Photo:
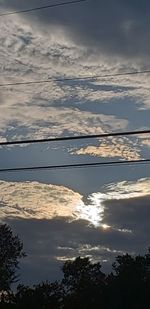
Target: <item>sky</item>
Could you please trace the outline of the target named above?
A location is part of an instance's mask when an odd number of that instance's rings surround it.
[[[146,130],[150,128],[150,74],[145,74],[118,76],[105,76],[150,69],[150,43],[149,39],[150,25],[149,16],[150,4],[148,0],[86,0],[88,1],[27,13],[4,16],[0,16],[0,84],[46,80],[50,79],[48,83],[0,87],[0,141],[10,141],[28,139],[96,134],[134,130]],[[33,284],[43,280],[54,280],[60,278],[62,264],[68,259],[73,259],[78,256],[87,256],[93,261],[100,261],[106,271],[110,269],[116,255],[127,253],[134,254],[145,252],[150,245],[150,164],[139,165],[96,167],[92,168],[10,173],[0,173],[0,220],[9,224],[23,241],[27,257],[21,262],[20,279],[24,284]],[[53,165],[131,160],[148,159],[150,151],[150,134],[143,135],[74,141],[55,142],[42,144],[5,147],[0,147],[0,168],[10,168],[19,166]],[[0,0],[0,13],[9,12],[50,4],[62,3],[63,0],[44,1],[36,0]],[[99,78],[92,78],[98,74]]]

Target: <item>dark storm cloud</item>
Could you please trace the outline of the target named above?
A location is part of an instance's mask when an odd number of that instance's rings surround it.
[[[134,238],[134,250],[138,251],[140,249],[143,247],[143,243],[147,248],[150,244],[150,195],[146,195],[148,196],[125,199],[104,201],[105,208],[104,213],[104,220],[108,225],[112,226],[117,229],[123,230],[124,229],[131,230]]]
[[[141,228],[145,229],[149,225],[150,213],[150,196],[149,195],[142,197],[138,197],[126,199],[120,199],[108,200],[104,202],[104,219],[107,223],[108,224],[115,226],[118,228],[124,228],[129,229],[138,230],[138,226],[139,227],[141,231]]]
[[[145,56],[149,57],[150,47],[149,39],[150,23],[149,17],[150,7],[150,1],[148,0],[139,1],[131,0],[89,0],[80,4],[69,5],[67,6],[39,11],[24,15],[24,16],[32,20],[35,15],[35,20],[42,23],[47,31],[52,31],[48,27],[49,24],[64,26],[67,30],[71,37],[75,39],[77,43],[84,44],[90,48],[103,53],[131,57],[145,57]],[[5,0],[5,9],[10,10],[18,10],[18,9],[34,7],[42,5],[41,1],[28,0],[24,1],[14,0],[12,5],[12,0]]]

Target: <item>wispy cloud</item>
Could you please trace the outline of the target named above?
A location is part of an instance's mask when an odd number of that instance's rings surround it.
[[[57,8],[48,10],[38,11],[33,14],[26,14],[22,16],[27,22],[33,25],[36,24],[39,28],[43,28],[47,33],[54,24],[65,29],[68,34],[75,42],[92,50],[96,53],[101,52],[109,56],[136,59],[140,62],[147,62],[148,63],[150,47],[149,42],[149,13],[150,5],[147,0],[133,2],[129,1],[121,0],[117,2],[114,0],[109,4],[105,1],[94,0],[96,1],[88,1],[85,3],[78,5],[69,5],[60,9]],[[42,3],[38,0],[21,0],[21,4],[19,0],[9,1],[11,0],[0,1],[4,10],[15,10],[25,8],[34,7]]]
[[[67,134],[93,134],[111,131],[126,130],[131,124],[126,118],[116,115],[117,108],[114,107],[114,113],[112,110],[106,115],[104,109],[101,113],[102,104],[110,103],[119,104],[123,98],[130,99],[132,104],[136,104],[136,108],[149,109],[150,103],[149,82],[150,78],[147,74],[141,76],[111,77],[105,78],[95,81],[66,81],[62,82],[52,81],[48,84],[19,86],[1,88],[0,99],[0,112],[1,116],[0,127],[1,140],[9,138],[13,135],[12,139],[25,138],[38,138],[55,136],[59,136]],[[74,77],[101,74],[115,72],[122,72],[122,70],[129,70],[131,65],[133,70],[138,69],[138,65],[133,65],[126,59],[122,61],[118,60],[115,61],[101,54],[96,55],[88,52],[87,48],[81,44],[76,45],[72,38],[64,28],[60,29],[60,25],[50,25],[51,32],[43,32],[36,24],[32,23],[27,24],[27,19],[15,16],[12,18],[6,18],[5,23],[0,19],[0,57],[2,65],[0,83],[16,81],[20,80],[24,81],[46,79],[53,77]],[[78,150],[78,153],[109,157],[111,152],[115,156],[127,159],[135,158],[139,158],[139,150],[137,146],[126,140],[124,146],[122,139],[118,142],[114,139],[108,142],[104,142],[99,146],[89,146],[85,149]],[[96,103],[98,110],[92,106]],[[148,146],[146,141],[143,145]]]

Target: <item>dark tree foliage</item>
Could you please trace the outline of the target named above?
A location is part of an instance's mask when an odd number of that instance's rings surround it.
[[[98,306],[103,304],[102,295],[105,285],[105,274],[101,272],[101,267],[100,263],[91,263],[89,258],[82,258],[78,257],[73,261],[67,261],[64,265],[62,270],[63,270],[64,277],[62,281],[63,285],[66,290],[67,294],[65,298],[65,308],[79,308],[77,309],[83,308],[88,309],[94,307],[95,309],[100,307]]]
[[[10,290],[10,284],[16,280],[16,272],[19,260],[24,254],[22,250],[23,246],[18,236],[14,236],[10,228],[5,225],[0,225],[0,282],[1,291],[0,294],[0,309],[23,309],[27,308],[46,309],[132,309],[150,309],[150,249],[146,255],[142,255],[132,256],[128,254],[116,257],[116,261],[112,266],[112,272],[106,275],[101,270],[101,263],[93,263],[87,258],[83,258],[79,257],[72,261],[66,261],[63,266],[63,279],[52,283],[50,282],[44,282],[38,285],[31,287],[19,285],[15,293]]]
[[[16,282],[17,278],[16,271],[18,267],[19,259],[25,256],[25,255],[23,251],[23,245],[18,236],[13,234],[12,230],[9,226],[5,224],[1,224],[0,227],[0,291],[6,291],[10,290],[10,285],[14,282]]]
[[[139,309],[141,308],[146,309],[150,308],[150,299],[149,295],[150,291],[150,249],[148,253],[143,256],[137,255],[139,256],[132,256],[128,254],[121,256],[116,257],[116,261],[113,265],[113,272],[108,277],[108,304],[109,306],[114,303],[113,307],[110,308],[120,309],[120,306],[122,309],[127,308],[134,308]]]
[[[64,294],[63,288],[62,288],[61,284],[56,281],[57,282],[51,283],[47,282],[41,283],[43,284],[36,285],[32,288],[21,285],[18,286],[17,291],[14,297],[13,302],[16,306],[15,308],[20,308],[24,309],[32,307],[30,308],[43,309],[47,309],[51,308],[52,309],[57,309],[61,308]]]

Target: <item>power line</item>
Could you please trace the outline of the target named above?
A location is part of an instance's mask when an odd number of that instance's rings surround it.
[[[33,8],[21,10],[9,12],[2,13],[1,12],[0,17],[3,16],[13,15],[16,14],[25,13],[33,11],[42,10],[48,8],[52,8],[62,6],[74,4],[84,2],[88,0],[74,0],[72,1],[64,2],[60,3],[47,5]]]
[[[126,161],[128,160],[120,161],[101,162],[89,163],[72,164],[60,165],[56,165],[40,166],[24,167],[8,168],[0,169],[0,173],[11,172],[31,171],[46,170],[66,169],[83,168],[100,167],[104,166],[108,166],[125,165],[123,166],[132,165],[143,164],[150,163],[150,159],[142,159],[140,160],[136,160]]]
[[[102,78],[112,77],[123,76],[134,75],[145,74],[149,74],[150,72],[150,70],[145,70],[141,71],[128,72],[120,73],[109,74],[99,75],[90,75],[81,77],[77,77],[73,78],[74,77],[68,78],[53,78],[51,77],[45,80],[30,81],[26,82],[20,82],[8,83],[4,83],[0,84],[0,87],[13,86],[25,85],[36,84],[49,83],[53,81],[58,82],[69,81],[84,80],[88,80]]]
[[[137,135],[150,134],[150,130],[139,130],[137,131],[126,131],[122,132],[106,133],[91,135],[72,136],[61,137],[51,138],[39,139],[21,140],[10,141],[4,142],[0,142],[0,146],[16,145],[25,144],[33,144],[38,143],[55,142],[61,141],[78,140],[87,139],[100,138],[104,138],[111,137],[122,136]]]

